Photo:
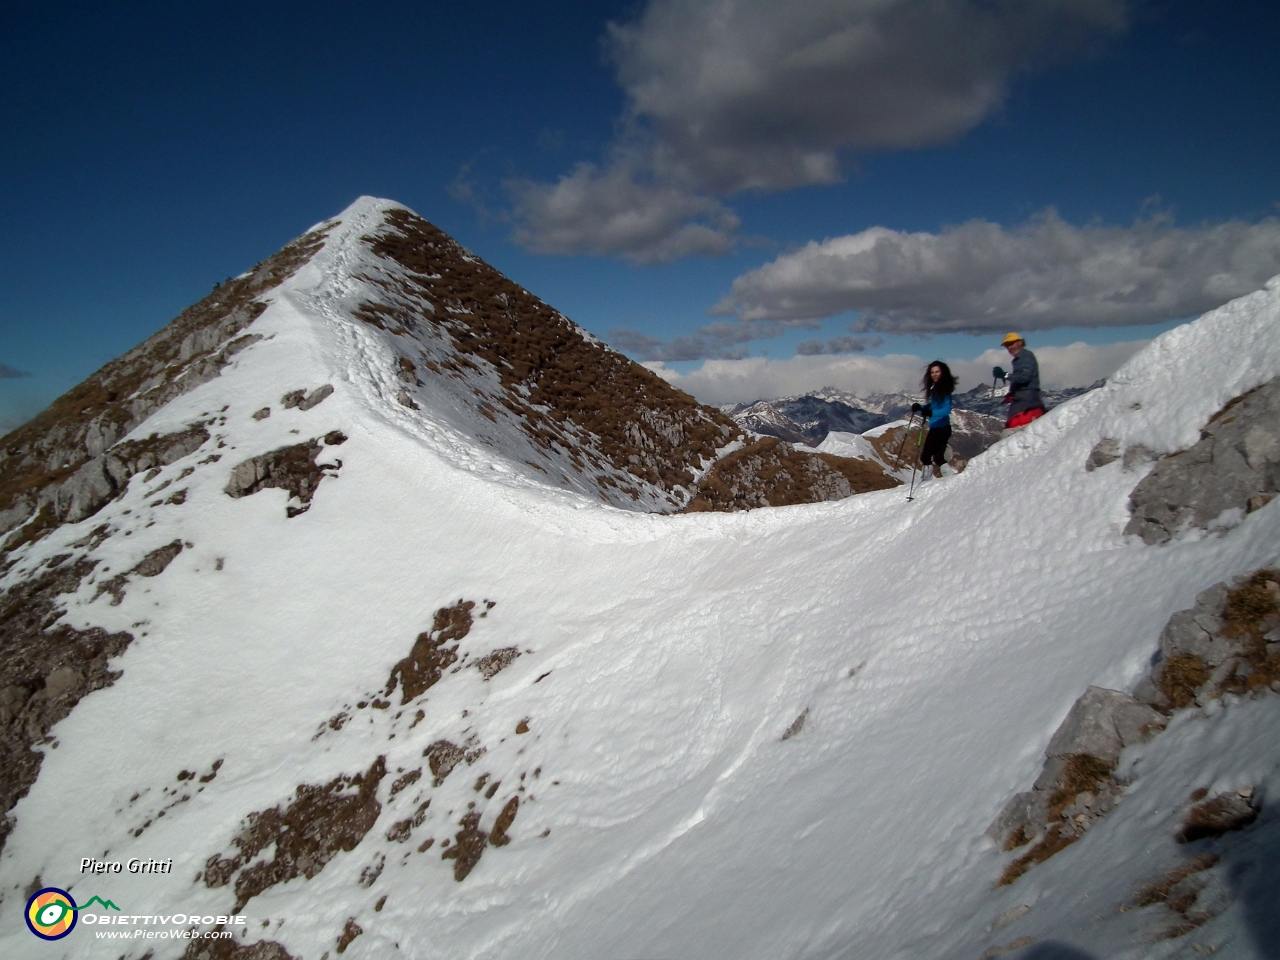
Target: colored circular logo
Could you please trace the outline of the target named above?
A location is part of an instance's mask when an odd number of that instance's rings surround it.
[[[34,894],[28,901],[25,915],[27,926],[33,934],[45,940],[58,940],[68,935],[75,927],[77,920],[77,906],[70,893],[58,888],[46,887]]]

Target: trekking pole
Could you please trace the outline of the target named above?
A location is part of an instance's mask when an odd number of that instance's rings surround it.
[[[898,465],[898,469],[902,469],[901,456],[902,450],[909,435],[911,427],[914,422],[915,415],[913,412],[909,418],[908,424],[905,430],[897,453],[895,459]]]
[[[909,502],[913,500],[914,487],[917,469],[920,459],[920,451],[923,445],[923,439],[925,431],[923,417],[917,437],[918,442],[916,454],[913,458],[913,467],[911,481],[907,501]]]

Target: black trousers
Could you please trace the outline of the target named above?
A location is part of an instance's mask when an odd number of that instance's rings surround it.
[[[948,425],[946,426],[930,428],[927,433],[924,445],[920,455],[921,464],[928,467],[931,463],[940,466],[945,463],[945,451],[953,429]]]

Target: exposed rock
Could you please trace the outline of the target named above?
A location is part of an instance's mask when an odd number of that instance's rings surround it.
[[[150,552],[134,567],[105,581],[99,583],[95,598],[105,592],[113,595],[112,606],[119,605],[124,598],[124,588],[131,576],[154,577],[162,573],[183,548],[182,540],[176,540]]]
[[[1012,796],[986,831],[1008,851],[1036,842],[1007,866],[1000,883],[1011,883],[1035,863],[1042,862],[1071,843],[1120,803],[1125,787],[1111,774],[1123,748],[1145,741],[1161,731],[1171,710],[1205,703],[1226,693],[1263,696],[1280,687],[1280,644],[1267,640],[1274,634],[1280,639],[1280,570],[1263,568],[1201,591],[1193,608],[1175,613],[1164,626],[1149,675],[1135,687],[1135,696],[1091,686],[1076,702],[1046,748],[1046,761],[1032,789]],[[1260,805],[1251,788],[1209,799],[1189,810],[1177,839],[1184,843],[1243,828],[1255,820]],[[1178,907],[1182,924],[1203,922],[1212,912],[1193,915]],[[1160,887],[1158,900],[1187,873]],[[1205,790],[1199,790],[1192,800],[1204,800]]]
[[[507,833],[516,818],[519,806],[519,796],[512,796],[500,812],[490,833],[489,841],[492,846],[505,846],[511,841]]]
[[[82,463],[78,469],[62,482],[49,484],[32,495],[31,501],[39,511],[45,511],[50,522],[49,528],[63,522],[74,523],[92,516],[108,503],[124,493],[132,476],[170,464],[198,450],[210,437],[203,424],[194,424],[183,431],[163,436],[152,434],[149,438],[118,443],[107,452]],[[5,544],[4,550],[13,549],[20,544],[21,530]]]
[[[6,469],[0,483],[0,533],[25,522],[31,528],[25,537],[11,537],[3,549],[12,550],[68,520],[74,503],[76,519],[83,519],[118,491],[127,477],[117,476],[105,459],[77,479],[72,490],[61,490],[89,461],[120,453],[114,446],[167,402],[218,376],[235,355],[260,338],[256,335],[239,335],[267,308],[261,297],[305,264],[322,247],[329,227],[322,227],[295,241],[245,274],[216,288],[210,296],[182,312],[175,320],[137,347],[100,369],[21,427],[2,438]]]
[[[447,740],[438,740],[429,745],[424,751],[424,755],[428,760],[430,769],[434,778],[434,786],[440,787],[458,763],[465,762],[469,765],[485,753],[484,747],[470,748],[457,745]]]
[[[1085,465],[1086,471],[1090,472],[1117,460],[1120,456],[1120,446],[1117,440],[1104,438],[1097,443],[1091,451]]]
[[[479,829],[481,815],[474,811],[464,815],[459,824],[460,828],[455,835],[455,843],[442,853],[442,859],[455,859],[454,873],[455,880],[459,882],[465,879],[483,855],[489,836]]]
[[[521,651],[515,646],[495,650],[485,657],[479,659],[474,662],[486,681],[490,679],[508,666],[521,655]]]
[[[795,719],[789,727],[784,732],[781,737],[781,741],[785,741],[799,734],[804,728],[810,709],[806,707]]]
[[[338,777],[324,785],[300,785],[291,804],[249,814],[240,833],[231,841],[240,851],[228,859],[217,853],[207,860],[203,880],[211,889],[228,884],[237,871],[244,870],[234,883],[237,901],[234,910],[239,912],[250,899],[272,886],[302,875],[310,880],[340,851],[351,852],[375,823],[382,808],[376,797],[378,786],[386,772],[385,757],[378,757],[365,773]],[[267,847],[274,847],[273,858],[244,866]]]
[[[1265,505],[1280,488],[1280,379],[1273,380],[1235,399],[1214,416],[1202,431],[1200,440],[1189,449],[1162,459],[1130,494],[1131,518],[1124,533],[1139,535],[1148,544],[1162,544],[1190,528],[1205,530],[1246,515],[1252,503]]]
[[[120,674],[109,669],[110,658],[121,654],[134,637],[126,632],[110,634],[99,628],[79,631],[58,622],[63,612],[58,603],[60,597],[77,591],[83,579],[93,571],[97,561],[83,559],[59,564],[0,595],[0,851],[14,822],[7,814],[36,780],[44,755],[32,749],[86,694],[111,684]]]
[[[271,488],[283,489],[299,501],[298,507],[291,504],[286,508],[287,516],[293,517],[306,512],[321,480],[327,476],[336,476],[341,464],[316,463],[315,459],[322,450],[321,443],[313,439],[297,444],[280,448],[242,462],[234,467],[224,492],[235,499],[251,495],[262,489]]]
[[[296,390],[285,394],[281,399],[282,406],[287,409],[296,407],[301,410],[306,411],[316,406],[333,393],[335,388],[330,384],[325,384],[309,392],[305,390]]]
[[[465,601],[460,599],[457,604],[437,610],[434,616],[432,629],[419,634],[409,656],[397,663],[392,669],[384,695],[390,696],[399,684],[402,689],[402,704],[408,704],[438,682],[444,671],[457,660],[457,643],[469,633],[473,622],[471,612],[475,605],[474,601]]]
[[[1031,791],[1020,793],[1011,798],[986,832],[1008,851],[1042,837],[1029,851],[1012,864],[1004,882],[1011,882],[1034,862],[1040,862],[1079,837],[1118,803],[1124,788],[1111,775],[1123,748],[1146,741],[1165,728],[1165,717],[1151,707],[1119,691],[1090,686],[1074,704],[1046,747],[1046,762]]]
[[[346,922],[342,933],[337,941],[336,950],[337,954],[342,954],[355,938],[359,936],[365,931],[356,923],[354,918],[349,918]]]
[[[1268,635],[1280,627],[1280,571],[1265,568],[1236,579],[1232,584],[1219,583],[1198,594],[1194,608],[1173,614],[1163,631],[1150,677],[1135,689],[1136,696],[1160,710],[1168,711],[1217,697],[1224,693],[1244,694],[1268,688],[1280,678],[1280,649],[1269,649]]]
[[[1090,754],[1114,767],[1123,748],[1143,742],[1164,728],[1165,718],[1151,707],[1121,692],[1091,686],[1075,703],[1049,743],[1045,754],[1050,757],[1064,757],[1074,754]]]

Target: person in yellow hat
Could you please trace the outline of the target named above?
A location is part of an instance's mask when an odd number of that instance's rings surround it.
[[[1005,435],[1044,415],[1045,409],[1041,395],[1037,358],[1026,346],[1024,338],[1016,332],[1009,332],[1001,343],[1012,357],[1011,370],[1007,379],[1008,391],[1004,401],[1009,407],[1005,428]]]

